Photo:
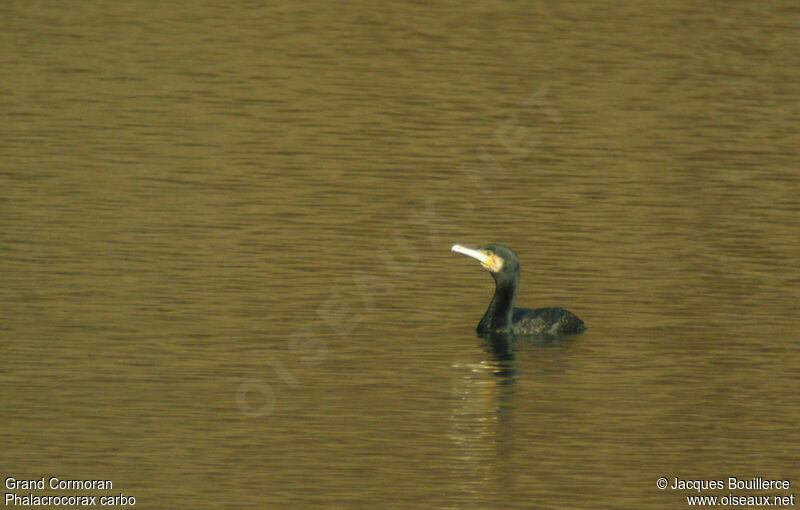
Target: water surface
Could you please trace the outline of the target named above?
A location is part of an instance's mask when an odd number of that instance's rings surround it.
[[[461,508],[673,508],[685,506],[685,492],[656,489],[656,478],[781,478],[798,484],[800,395],[797,304],[800,297],[798,131],[800,13],[792,2],[706,6],[677,1],[615,5],[497,2],[375,5],[371,3],[170,4],[136,1],[76,5],[10,2],[1,8],[0,253],[2,324],[0,471],[16,478],[110,479],[141,508],[390,507]],[[509,244],[523,264],[519,306],[566,306],[587,322],[587,333],[556,344],[519,343],[511,356],[499,355],[473,333],[493,290],[490,277],[473,261],[448,252],[453,242],[475,245],[490,241]]]

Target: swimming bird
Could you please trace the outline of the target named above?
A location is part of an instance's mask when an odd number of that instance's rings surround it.
[[[520,269],[518,256],[511,248],[500,244],[490,243],[474,249],[455,244],[451,247],[452,251],[466,255],[479,261],[493,276],[496,286],[494,295],[484,315],[476,329],[479,334],[508,333],[519,335],[545,335],[560,336],[583,332],[585,328],[583,321],[572,313],[562,308],[541,308],[535,309],[515,308],[514,304],[519,282]]]

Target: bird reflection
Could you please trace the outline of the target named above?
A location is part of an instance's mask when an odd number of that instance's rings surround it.
[[[453,442],[455,471],[463,475],[462,488],[466,491],[475,491],[484,495],[513,487],[518,475],[513,468],[513,457],[518,440],[517,423],[520,393],[526,391],[518,385],[520,373],[517,364],[521,361],[525,369],[524,385],[535,384],[538,376],[545,372],[551,373],[553,361],[563,360],[561,347],[565,345],[566,340],[561,337],[543,335],[520,338],[509,332],[493,332],[479,336],[483,343],[483,351],[475,361],[452,366],[456,371],[453,388],[454,404],[451,414],[451,430],[450,437]],[[526,403],[522,407],[530,410],[530,403]]]
[[[486,351],[494,355],[498,362],[513,362],[514,358],[514,339],[511,333],[502,332],[490,333],[479,336],[486,341]]]

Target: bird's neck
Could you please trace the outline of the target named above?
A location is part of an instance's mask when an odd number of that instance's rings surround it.
[[[494,295],[483,317],[479,323],[477,330],[480,333],[495,331],[509,331],[512,327],[512,316],[517,288],[518,277],[510,281],[500,280],[496,280],[496,287]]]

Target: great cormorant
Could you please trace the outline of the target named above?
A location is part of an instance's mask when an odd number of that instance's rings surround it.
[[[452,251],[466,255],[479,261],[483,267],[491,273],[496,283],[495,293],[486,312],[477,327],[478,334],[509,333],[517,335],[546,335],[559,336],[580,333],[585,330],[584,323],[572,313],[562,308],[541,308],[537,309],[515,308],[514,303],[518,287],[520,270],[518,257],[509,247],[490,242],[475,249],[465,247],[457,244],[452,246]]]

